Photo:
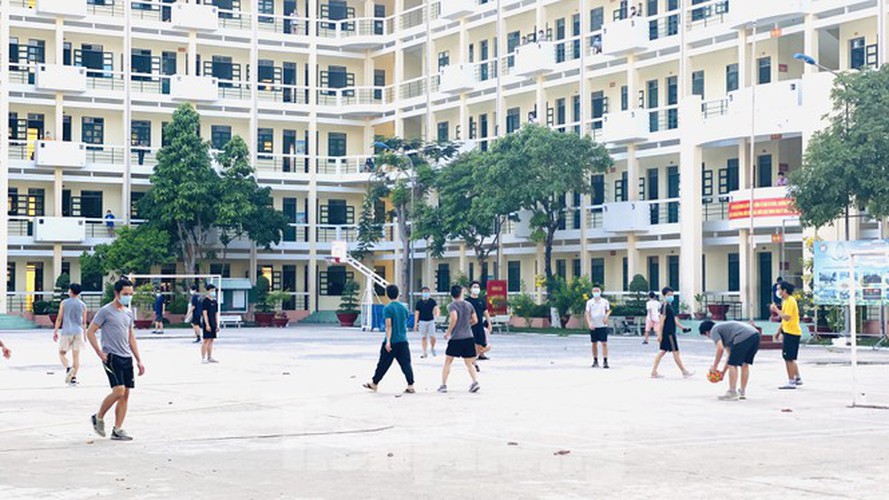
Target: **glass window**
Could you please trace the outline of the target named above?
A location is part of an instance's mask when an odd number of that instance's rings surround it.
[[[705,88],[704,71],[700,70],[692,73],[692,94],[704,97]]]
[[[342,294],[347,277],[346,268],[343,266],[330,266],[326,272],[326,295],[331,296],[340,296]]]
[[[441,71],[445,67],[449,66],[449,51],[443,51],[438,53],[438,70]]]
[[[739,68],[737,63],[733,64],[726,65],[726,92],[738,90],[739,86]]]
[[[450,275],[449,264],[439,263],[436,272],[436,292],[450,292]]]
[[[147,147],[151,147],[151,122],[147,120],[133,120],[131,123],[132,132],[131,137],[131,146]]]
[[[230,126],[222,125],[211,125],[211,147],[216,150],[222,150],[231,139],[232,135]]]
[[[605,283],[605,258],[593,258],[591,261],[591,280],[594,286],[604,287]]]
[[[849,45],[849,51],[850,69],[859,69],[866,65],[866,42],[864,37],[861,37],[850,40]]]
[[[648,259],[649,288],[652,290],[656,290],[660,289],[659,274],[659,256],[650,256]]]
[[[447,142],[449,139],[449,122],[445,121],[446,122],[439,122],[437,125],[437,140],[440,142]]]
[[[337,157],[346,156],[347,149],[346,138],[346,134],[342,133],[328,133],[328,155]]]
[[[103,211],[103,191],[81,191],[80,200],[80,215],[85,218],[100,219],[104,216]]]
[[[521,292],[521,261],[508,261],[507,264],[508,288],[508,292]]]
[[[104,118],[88,117],[82,117],[82,142],[89,144],[103,144],[104,140]]]
[[[767,84],[771,82],[771,58],[769,57],[758,58],[758,84]]]
[[[273,136],[273,129],[269,128],[259,128],[257,131],[257,153],[273,153],[273,145],[274,141]]]
[[[733,292],[740,291],[740,265],[739,254],[735,253],[730,253],[728,256],[728,291]]]
[[[512,108],[507,111],[506,125],[508,134],[514,131],[519,129],[520,125],[520,108]]]

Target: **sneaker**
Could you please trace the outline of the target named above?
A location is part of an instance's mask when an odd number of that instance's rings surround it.
[[[480,360],[486,360],[490,359],[484,354],[481,354],[478,358]]]
[[[684,373],[683,372],[683,377],[687,379],[692,377],[696,374],[695,373],[694,371],[688,371]]]
[[[111,440],[126,441],[131,441],[134,439],[130,436],[122,429],[113,428],[111,435]]]
[[[598,362],[596,359],[591,366],[593,368],[598,368],[599,366]]]
[[[661,379],[665,378],[664,376],[658,373],[659,374],[654,374],[650,375],[650,378],[655,379]]]
[[[202,364],[208,364],[209,362],[209,360],[207,359],[202,359]]]
[[[608,369],[610,368],[608,363],[609,362],[605,361],[603,363],[603,369]]]
[[[445,385],[441,385],[437,390],[437,392],[442,393],[447,393],[447,386]]]
[[[76,378],[77,377],[71,377],[69,382],[67,383],[71,386],[77,386],[79,383]]]
[[[796,385],[793,380],[788,382],[788,383],[784,385],[779,387],[780,390],[794,390],[796,389]]]
[[[479,391],[480,387],[479,383],[476,381],[471,384],[469,390],[470,393],[475,393]]]
[[[480,372],[480,368],[478,364],[476,363],[475,362],[474,366],[478,374]]]
[[[421,355],[420,358],[423,359],[427,358],[427,353],[426,355],[425,353]]]
[[[744,390],[739,390],[738,392],[738,396],[739,400],[746,400],[746,394]]]
[[[72,371],[72,367],[68,367],[66,370],[66,376],[65,380],[66,384],[71,384],[73,378]]]
[[[192,343],[200,343],[201,341],[201,339],[200,338],[196,338],[196,340]]]
[[[432,348],[431,353],[432,351],[432,356],[435,357],[437,356],[436,352],[434,348]]]
[[[721,396],[718,397],[719,400],[724,401],[735,401],[739,400],[739,395],[737,392],[729,390],[730,391],[727,391],[725,395]]]
[[[214,358],[208,358],[207,361],[208,363],[215,364],[220,362]]]
[[[642,344],[645,345],[649,344],[649,341],[645,340],[643,340]]]
[[[91,422],[95,433],[101,437],[106,437],[106,434],[104,426],[104,421],[100,419],[95,414],[91,416]]]
[[[799,378],[798,378],[794,380],[794,384],[797,386],[801,386],[803,385],[803,381]]]

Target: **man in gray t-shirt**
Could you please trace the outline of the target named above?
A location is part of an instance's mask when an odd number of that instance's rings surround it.
[[[112,391],[103,401],[98,412],[90,417],[95,432],[105,438],[104,415],[116,404],[116,422],[111,434],[111,440],[128,441],[132,439],[122,428],[126,415],[129,393],[135,385],[133,363],[134,357],[138,368],[138,376],[144,375],[145,368],[142,362],[133,328],[134,318],[130,306],[134,291],[133,284],[123,277],[114,284],[115,300],[101,308],[93,320],[87,332],[89,342],[101,360]],[[101,348],[95,333],[101,328]]]
[[[719,396],[720,400],[732,401],[746,398],[746,389],[749,378],[749,366],[753,364],[755,356],[758,352],[760,341],[760,334],[758,330],[749,324],[736,321],[728,321],[717,324],[709,320],[704,320],[699,328],[700,333],[711,338],[716,345],[716,356],[710,372],[729,372],[729,391],[723,396]],[[728,358],[724,367],[720,371],[718,367],[724,351],[728,351]],[[740,390],[736,390],[738,386],[738,373],[740,367]]]
[[[60,304],[53,335],[53,341],[58,343],[58,350],[59,358],[66,372],[65,382],[70,385],[77,385],[76,377],[79,370],[80,362],[79,356],[82,345],[86,321],[86,306],[80,299],[81,285],[77,283],[71,283],[68,288],[68,298],[63,300]],[[67,351],[72,351],[72,365],[68,366]],[[61,327],[61,335],[58,334]]]
[[[447,381],[454,358],[462,358],[472,380],[469,392],[477,392],[480,387],[477,380],[477,369],[475,365],[475,361],[477,354],[472,328],[479,320],[474,307],[463,299],[463,287],[456,285],[451,288],[451,296],[453,300],[448,306],[449,318],[448,328],[444,337],[448,342],[442,374],[442,384],[437,391],[443,393],[447,392]]]

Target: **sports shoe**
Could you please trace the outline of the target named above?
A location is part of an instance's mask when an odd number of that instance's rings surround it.
[[[739,395],[737,392],[729,390],[730,391],[727,391],[725,395],[721,396],[718,397],[719,400],[724,401],[735,401],[739,400]]]
[[[794,384],[797,386],[802,386],[803,384],[803,382],[801,378],[797,378],[794,380]]]
[[[696,374],[695,373],[694,371],[688,371],[683,373],[683,377],[687,379],[692,377]]]
[[[476,364],[475,362],[474,366],[478,374],[480,372],[480,368],[477,362]]]
[[[220,362],[214,358],[208,358],[207,361],[208,363],[215,364]]]
[[[645,340],[641,343],[644,345],[650,344],[649,343],[649,341]]]
[[[71,377],[70,380],[70,382],[68,382],[68,385],[72,386],[76,386],[80,384],[79,383],[76,378],[77,377]]]
[[[593,368],[597,368],[599,367],[598,360],[594,360],[593,364],[590,366]]]
[[[603,363],[603,369],[608,369],[610,368],[608,363],[609,362],[605,361]]]
[[[427,358],[427,356],[425,353],[421,355],[420,358],[423,359]]]
[[[486,360],[490,359],[484,354],[481,354],[478,358],[480,360]]]
[[[122,429],[113,428],[111,435],[111,440],[126,441],[131,441],[134,439],[130,436]]]
[[[66,370],[66,376],[65,380],[66,384],[71,384],[72,378],[73,380],[72,371],[72,367],[67,367]]]
[[[780,390],[794,390],[796,389],[796,385],[793,380],[788,382],[788,383],[784,385],[779,387]]]
[[[744,390],[739,390],[738,393],[739,400],[746,400],[746,394]]]
[[[209,362],[209,360],[207,359],[203,359],[202,357],[202,364],[208,364]]]
[[[100,419],[95,414],[91,416],[91,422],[95,433],[101,437],[106,437],[106,434],[104,426],[104,421]]]
[[[192,343],[200,343],[201,341],[201,339],[200,338],[196,338],[196,340]]]
[[[475,393],[479,391],[480,387],[479,383],[476,381],[470,385],[469,392],[471,393]]]
[[[442,393],[447,393],[447,386],[445,385],[441,385],[437,390],[437,392]]]
[[[650,375],[650,378],[655,379],[661,379],[665,378],[664,376],[658,373],[659,374],[654,374]]]

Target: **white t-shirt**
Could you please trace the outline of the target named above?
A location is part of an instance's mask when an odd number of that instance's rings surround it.
[[[650,321],[655,322],[659,321],[660,317],[660,309],[661,305],[659,301],[654,299],[652,299],[647,302],[646,306],[647,314],[647,319]]]
[[[599,298],[598,301],[595,297],[587,301],[586,306],[586,311],[591,319],[590,328],[598,328],[607,326],[605,322],[606,315],[610,310],[609,302],[605,299]]]

